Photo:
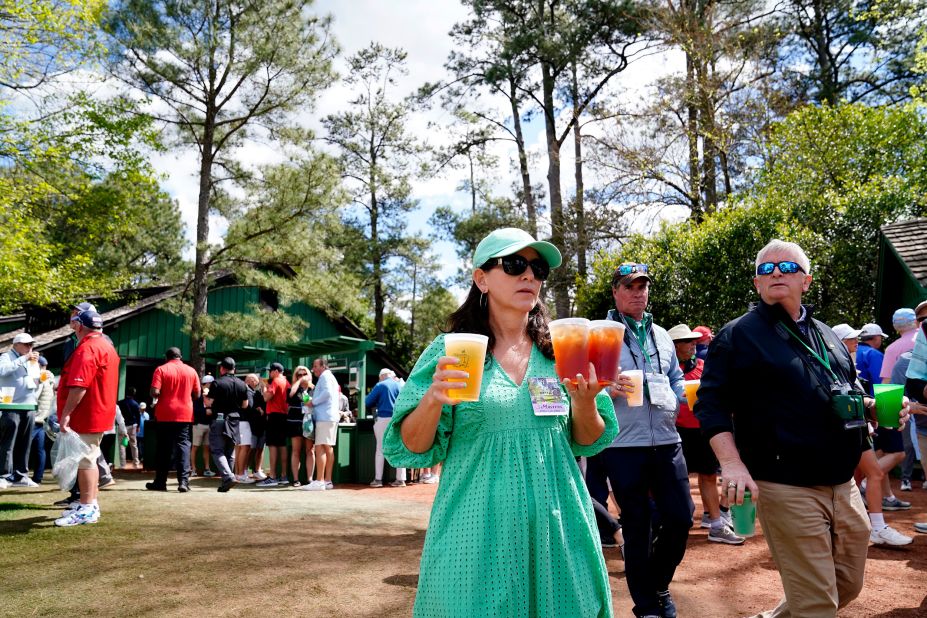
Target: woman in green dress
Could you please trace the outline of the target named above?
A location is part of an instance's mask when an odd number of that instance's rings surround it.
[[[612,442],[618,431],[612,404],[597,382],[591,364],[589,382],[578,376],[578,385],[556,379],[546,308],[539,300],[540,289],[551,268],[561,265],[561,254],[552,244],[538,241],[522,230],[508,228],[495,231],[481,241],[474,255],[473,283],[465,303],[448,319],[448,331],[484,334],[490,339],[478,402],[460,402],[449,396],[448,389],[462,387],[467,373],[447,368],[458,360],[446,355],[442,334],[420,356],[394,407],[394,415],[384,440],[384,452],[393,467],[426,467],[445,462],[424,545],[414,616],[419,617],[549,616],[611,617],[611,595],[590,499],[574,457],[595,454]],[[542,407],[532,394],[546,390],[548,402]],[[551,389],[559,403],[549,402]]]

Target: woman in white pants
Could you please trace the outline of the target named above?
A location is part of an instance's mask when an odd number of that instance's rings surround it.
[[[365,402],[368,409],[376,409],[377,417],[373,427],[376,440],[375,471],[375,479],[370,483],[370,487],[382,487],[382,481],[384,464],[383,445],[383,438],[393,413],[393,405],[400,392],[401,385],[395,378],[395,374],[389,369],[384,368],[380,371],[378,383],[366,397]],[[406,468],[396,468],[396,480],[390,484],[394,487],[404,487],[406,479]]]

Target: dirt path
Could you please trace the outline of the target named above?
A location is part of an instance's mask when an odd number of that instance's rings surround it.
[[[196,480],[191,494],[145,492],[142,475],[127,474],[101,496],[104,518],[98,525],[62,530],[50,525],[57,512],[46,505],[62,495],[50,484],[34,490],[0,491],[0,615],[206,616],[285,615],[372,617],[410,616],[417,580],[420,554],[435,486],[418,485],[400,489],[351,486],[328,492],[237,488],[226,495],[216,493],[217,481]],[[707,543],[707,531],[695,528],[672,589],[683,618],[748,616],[773,606],[782,595],[779,580],[761,534],[740,548]],[[839,614],[843,617],[927,617],[927,535],[919,535],[912,546],[899,549],[871,548],[865,588],[860,598]],[[629,616],[631,606],[618,549],[605,551],[616,616]],[[886,514],[890,525],[912,535],[911,522],[927,520],[927,490],[897,494],[915,503],[912,511]]]

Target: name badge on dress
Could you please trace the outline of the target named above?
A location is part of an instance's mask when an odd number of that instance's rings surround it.
[[[551,377],[529,377],[528,382],[528,387],[535,416],[564,416],[569,414],[569,403],[557,378]]]

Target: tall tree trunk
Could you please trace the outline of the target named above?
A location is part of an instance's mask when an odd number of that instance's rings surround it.
[[[697,86],[695,74],[695,61],[691,51],[686,51],[686,93],[687,123],[686,130],[688,145],[689,171],[689,184],[688,188],[692,220],[700,223],[704,215],[701,197],[701,180],[698,141],[699,137],[697,91]]]
[[[410,340],[414,346],[415,336],[415,323],[416,305],[417,283],[417,277],[418,265],[417,261],[413,261],[412,268],[412,301],[410,307]]]
[[[575,210],[577,271],[581,279],[585,282],[587,274],[587,260],[588,241],[584,210],[584,192],[581,132],[579,118],[579,91],[576,62],[572,62],[572,84],[573,112],[575,120],[573,127],[575,164],[574,171],[576,189],[574,205]]]
[[[476,215],[477,201],[477,196],[475,184],[475,179],[473,159],[471,150],[468,147],[467,154],[469,167],[471,198],[471,205],[472,213]]]
[[[374,322],[375,330],[374,341],[384,341],[384,322],[385,296],[382,279],[382,253],[378,238],[378,207],[376,170],[377,166],[377,156],[374,141],[374,135],[371,134],[370,144],[369,197],[370,233],[371,261],[373,277],[374,307]]]
[[[206,119],[203,134],[199,186],[193,290],[193,311],[191,323],[191,364],[202,376],[205,372],[206,338],[204,334],[204,322],[208,312],[209,258],[208,248],[209,226],[209,212],[212,182],[211,175],[214,153],[215,118],[211,113]]]
[[[518,102],[517,83],[510,70],[509,77],[509,98],[512,112],[518,155],[519,166],[528,221],[528,230],[536,239],[538,235],[537,224],[537,210],[531,185],[526,148],[522,128]]]
[[[832,64],[829,53],[829,39],[826,33],[826,24],[825,26],[827,8],[823,0],[814,0],[812,4],[813,16],[814,21],[812,34],[816,50],[820,85],[819,102],[834,106],[837,102],[837,69]]]
[[[550,277],[550,286],[553,292],[556,314],[558,318],[568,317],[570,308],[568,289],[569,252],[565,243],[561,185],[560,143],[557,139],[555,121],[556,109],[554,103],[554,80],[549,62],[541,61],[545,130],[548,153],[548,170],[547,175],[550,197],[551,231],[551,242],[564,253],[564,267],[553,270]]]

